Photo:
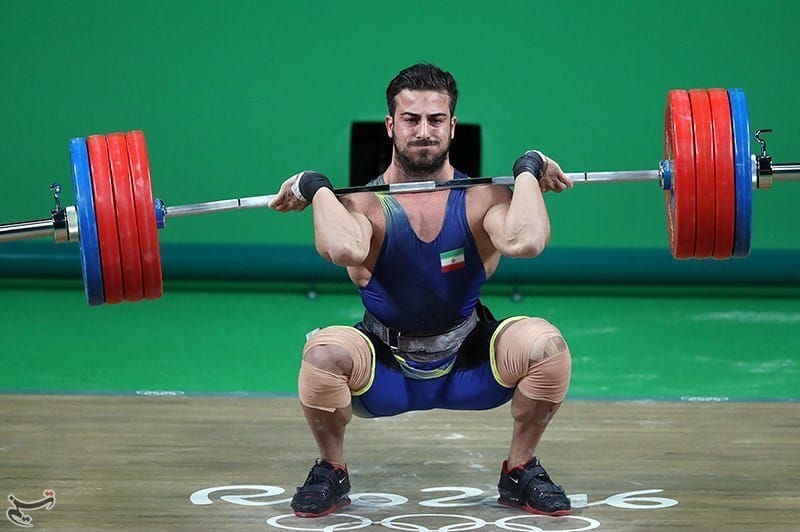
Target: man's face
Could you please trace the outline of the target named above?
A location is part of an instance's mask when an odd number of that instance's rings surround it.
[[[431,91],[412,91],[404,88],[395,98],[396,107],[394,117],[386,116],[387,132],[393,142],[395,160],[409,176],[422,178],[430,176],[442,168],[448,160],[450,143],[454,135],[456,117],[450,116],[449,97],[446,93]]]

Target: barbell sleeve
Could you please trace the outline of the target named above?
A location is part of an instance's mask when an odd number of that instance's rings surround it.
[[[800,181],[800,163],[784,163],[782,164],[772,164],[772,170],[773,180],[796,181]]]
[[[46,218],[48,219],[33,220],[0,225],[0,242],[4,242],[53,236],[55,226],[53,218]]]
[[[165,207],[165,216],[170,217],[178,217],[243,209],[250,208],[260,208],[267,207],[269,204],[277,195],[267,195],[247,197],[230,199],[168,207]]]
[[[632,182],[660,180],[662,174],[657,170],[643,170],[641,171],[620,171],[569,173],[565,174],[575,183],[588,182]]]

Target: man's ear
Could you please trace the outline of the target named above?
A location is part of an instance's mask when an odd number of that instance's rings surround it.
[[[393,120],[391,116],[386,114],[385,119],[385,124],[387,135],[391,140],[393,137]]]

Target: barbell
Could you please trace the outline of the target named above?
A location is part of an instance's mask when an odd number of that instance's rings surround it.
[[[603,182],[658,181],[665,194],[665,207],[671,253],[675,259],[747,257],[750,253],[753,188],[771,188],[773,180],[800,180],[800,163],[774,164],[761,135],[772,130],[758,130],[754,137],[761,147],[761,155],[751,155],[749,118],[745,93],[740,89],[694,89],[668,91],[664,117],[664,158],[655,170],[567,173],[572,182]],[[267,206],[276,195],[255,196],[169,207],[153,196],[148,154],[142,130],[70,139],[69,148],[75,206],[60,207],[60,184],[51,185],[56,204],[49,218],[0,225],[0,242],[52,236],[56,242],[78,242],[86,297],[90,306],[161,298],[163,294],[161,262],[157,231],[165,227],[167,218]],[[366,192],[394,194],[423,192],[480,185],[512,186],[515,179],[509,175],[437,182],[430,181],[338,188],[334,192],[338,195]]]

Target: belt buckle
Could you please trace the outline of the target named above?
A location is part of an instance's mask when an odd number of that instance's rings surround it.
[[[387,328],[386,331],[386,342],[390,349],[394,351],[399,351],[399,341],[401,337],[401,333],[396,329],[391,328]]]

